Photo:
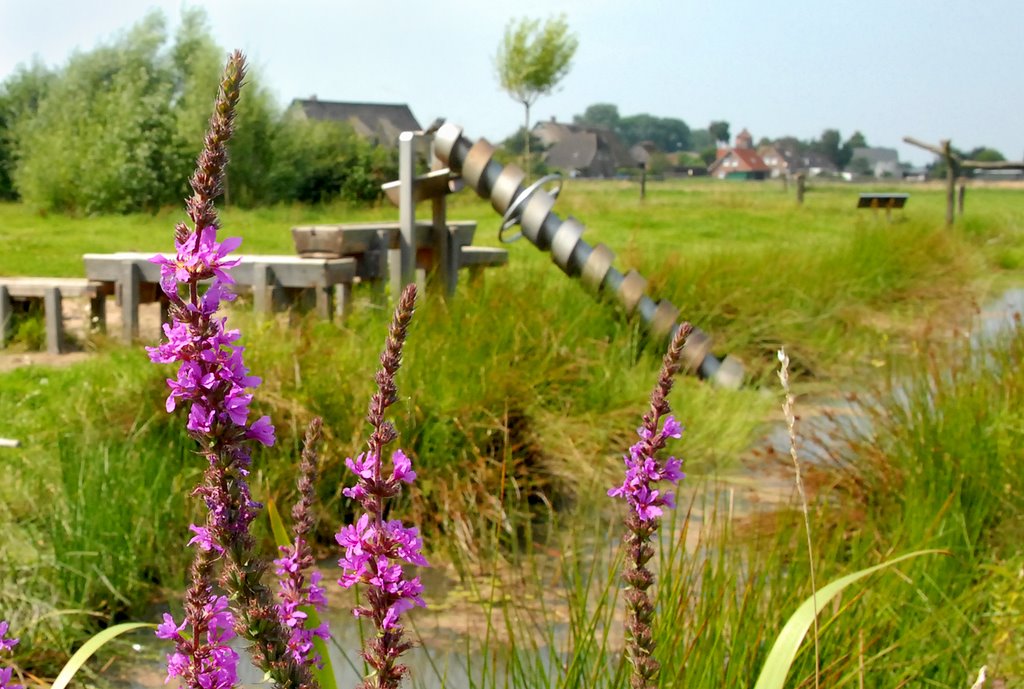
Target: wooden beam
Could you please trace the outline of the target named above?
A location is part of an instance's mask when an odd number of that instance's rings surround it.
[[[909,136],[902,137],[904,142],[924,149],[934,153],[939,156],[944,158],[948,155],[953,155],[948,147],[948,140],[945,140],[937,146],[926,143]]]
[[[1024,161],[985,161],[963,160],[961,166],[975,169],[992,170],[1024,170]]]

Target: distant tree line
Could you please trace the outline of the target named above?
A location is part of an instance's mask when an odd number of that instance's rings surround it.
[[[692,129],[680,118],[660,117],[644,113],[623,117],[614,103],[597,103],[587,107],[584,112],[573,117],[574,124],[611,130],[628,146],[650,140],[661,152],[670,153],[681,151],[695,154],[687,160],[702,159],[706,165],[716,160],[718,149],[729,145],[731,140],[730,123],[724,120],[712,120],[705,129]],[[855,149],[870,147],[865,136],[858,130],[844,140],[838,129],[827,128],[816,138],[806,140],[790,135],[770,139],[766,137],[758,140],[758,146],[770,144],[794,156],[819,155],[838,169],[865,175],[873,173],[868,160],[853,158]],[[966,152],[956,150],[957,154],[966,159],[989,161],[1006,160],[1000,152],[992,148],[981,146]],[[927,167],[929,177],[941,178],[945,177],[945,164],[940,158]],[[973,175],[974,170],[967,170],[964,175]]]
[[[128,212],[179,204],[187,194],[187,181],[200,151],[225,52],[213,39],[202,9],[184,9],[180,26],[172,38],[163,15],[152,13],[110,43],[72,56],[65,66],[53,70],[38,62],[20,68],[0,85],[0,198],[22,200],[41,209],[73,213]],[[280,109],[252,72],[238,110],[238,130],[230,146],[231,161],[227,178],[226,203],[250,206],[294,201],[317,202],[338,199],[365,201],[379,198],[380,184],[396,176],[395,152],[366,143],[345,123],[310,121]]]

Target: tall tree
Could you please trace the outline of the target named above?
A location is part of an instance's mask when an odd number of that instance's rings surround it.
[[[18,197],[14,184],[13,176],[17,161],[16,139],[15,132],[20,120],[34,115],[41,101],[54,79],[54,73],[36,58],[30,66],[19,65],[13,74],[0,85],[0,199],[14,199]]]
[[[730,140],[730,124],[726,121],[712,121],[709,126],[708,130],[715,142],[727,144]]]
[[[841,164],[839,168],[844,169],[852,162],[855,149],[860,148],[867,148],[867,143],[865,137],[860,131],[855,131],[845,143],[841,146],[839,154]],[[863,172],[861,167],[854,171],[859,174]]]
[[[609,103],[598,103],[588,106],[582,115],[575,115],[573,119],[575,124],[589,126],[602,127],[613,131],[617,131],[619,127],[621,118],[617,106]]]
[[[841,136],[838,130],[832,129],[827,129],[822,132],[821,137],[814,144],[814,150],[826,158],[839,168],[843,168],[841,150]]]
[[[564,15],[554,18],[550,18],[541,25],[539,20],[526,18],[509,21],[496,56],[497,73],[500,85],[512,98],[524,106],[524,122],[526,130],[530,130],[530,108],[540,96],[549,94],[569,72],[572,59],[578,46],[578,39],[570,31]],[[525,141],[527,175],[529,175],[529,137]]]

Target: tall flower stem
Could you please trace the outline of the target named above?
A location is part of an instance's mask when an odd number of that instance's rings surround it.
[[[623,578],[628,587],[625,596],[628,612],[626,624],[628,657],[632,667],[630,684],[633,689],[653,689],[658,686],[660,666],[653,656],[655,648],[653,633],[654,605],[648,592],[654,581],[654,575],[646,566],[656,552],[650,543],[659,530],[664,507],[674,507],[673,492],[662,492],[654,486],[662,480],[674,484],[683,478],[680,460],[670,457],[663,462],[657,459],[657,454],[665,445],[667,438],[681,438],[682,427],[669,413],[671,409],[667,399],[680,366],[683,346],[691,330],[690,325],[685,323],[677,328],[663,361],[659,377],[651,395],[649,408],[638,431],[639,441],[630,448],[624,459],[627,470],[624,482],[608,491],[609,496],[625,499],[631,509],[625,521],[626,566]]]
[[[344,572],[338,583],[346,589],[359,583],[364,584],[367,605],[353,609],[354,616],[370,618],[376,629],[376,636],[363,647],[362,656],[374,671],[362,684],[367,689],[396,689],[408,669],[397,660],[412,645],[403,639],[404,629],[400,620],[402,614],[413,607],[426,605],[420,596],[423,588],[418,577],[406,578],[405,565],[428,566],[416,528],[405,528],[399,520],[384,520],[386,501],[399,493],[402,483],[412,483],[416,476],[408,457],[399,449],[392,454],[392,471],[386,476],[382,469],[383,450],[398,436],[392,423],[385,418],[385,412],[397,399],[396,375],[401,363],[402,351],[415,303],[415,285],[409,285],[400,297],[381,357],[381,368],[376,375],[377,389],[371,398],[367,420],[373,428],[366,451],[354,459],[346,458],[346,465],[357,477],[357,485],[343,490],[344,495],[359,502],[364,511],[355,523],[343,527],[335,537],[346,553],[338,563]]]
[[[188,687],[228,687],[234,682],[234,671],[220,672],[200,657],[205,632],[207,648],[212,654],[226,638],[221,628],[227,624],[249,641],[253,660],[279,688],[297,689],[315,686],[308,665],[296,661],[289,651],[290,629],[280,620],[272,592],[262,582],[268,563],[254,554],[254,540],[248,531],[261,506],[252,499],[247,481],[253,441],[270,447],[275,441],[274,429],[266,415],[250,423],[251,390],[261,383],[244,364],[239,331],[226,329],[226,319],[217,317],[221,301],[233,299],[229,269],[239,262],[228,256],[242,241],[236,237],[217,242],[218,217],[213,203],[222,190],[236,108],[246,70],[244,57],[236,50],[227,63],[196,170],[190,181],[193,191],[185,206],[192,225],[178,223],[175,228],[175,257],[158,256],[151,260],[161,266],[161,287],[170,304],[171,323],[163,327],[168,342],[147,349],[153,362],[179,364],[176,379],[169,379],[168,412],[180,404],[189,406],[187,428],[207,462],[202,481],[192,494],[203,499],[208,510],[204,525],[192,525],[197,552],[186,608],[187,621],[193,628],[190,642],[168,618],[159,634],[177,642],[179,652],[170,658],[169,676],[183,676]],[[220,583],[236,608],[234,616],[222,608],[221,599],[213,595],[211,583],[219,563],[221,567]]]

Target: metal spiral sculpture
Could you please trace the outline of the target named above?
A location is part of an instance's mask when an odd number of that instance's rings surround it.
[[[473,143],[463,135],[461,127],[448,123],[439,127],[434,137],[434,155],[456,173],[503,217],[501,237],[505,242],[519,237],[504,237],[504,232],[516,223],[520,225],[522,235],[540,250],[550,252],[554,263],[569,276],[578,277],[592,293],[613,294],[629,318],[637,314],[652,337],[668,339],[678,327],[679,310],[665,299],[657,303],[645,294],[647,280],[633,269],[624,274],[613,266],[615,254],[604,244],[591,245],[582,238],[584,224],[570,216],[564,220],[552,210],[557,194],[543,189],[548,177],[525,187],[525,173],[515,165],[505,166],[494,160],[495,149],[485,138]],[[699,375],[725,387],[737,387],[742,383],[743,365],[730,355],[721,360],[711,352],[711,338],[700,329],[694,328],[682,352],[688,367]]]

